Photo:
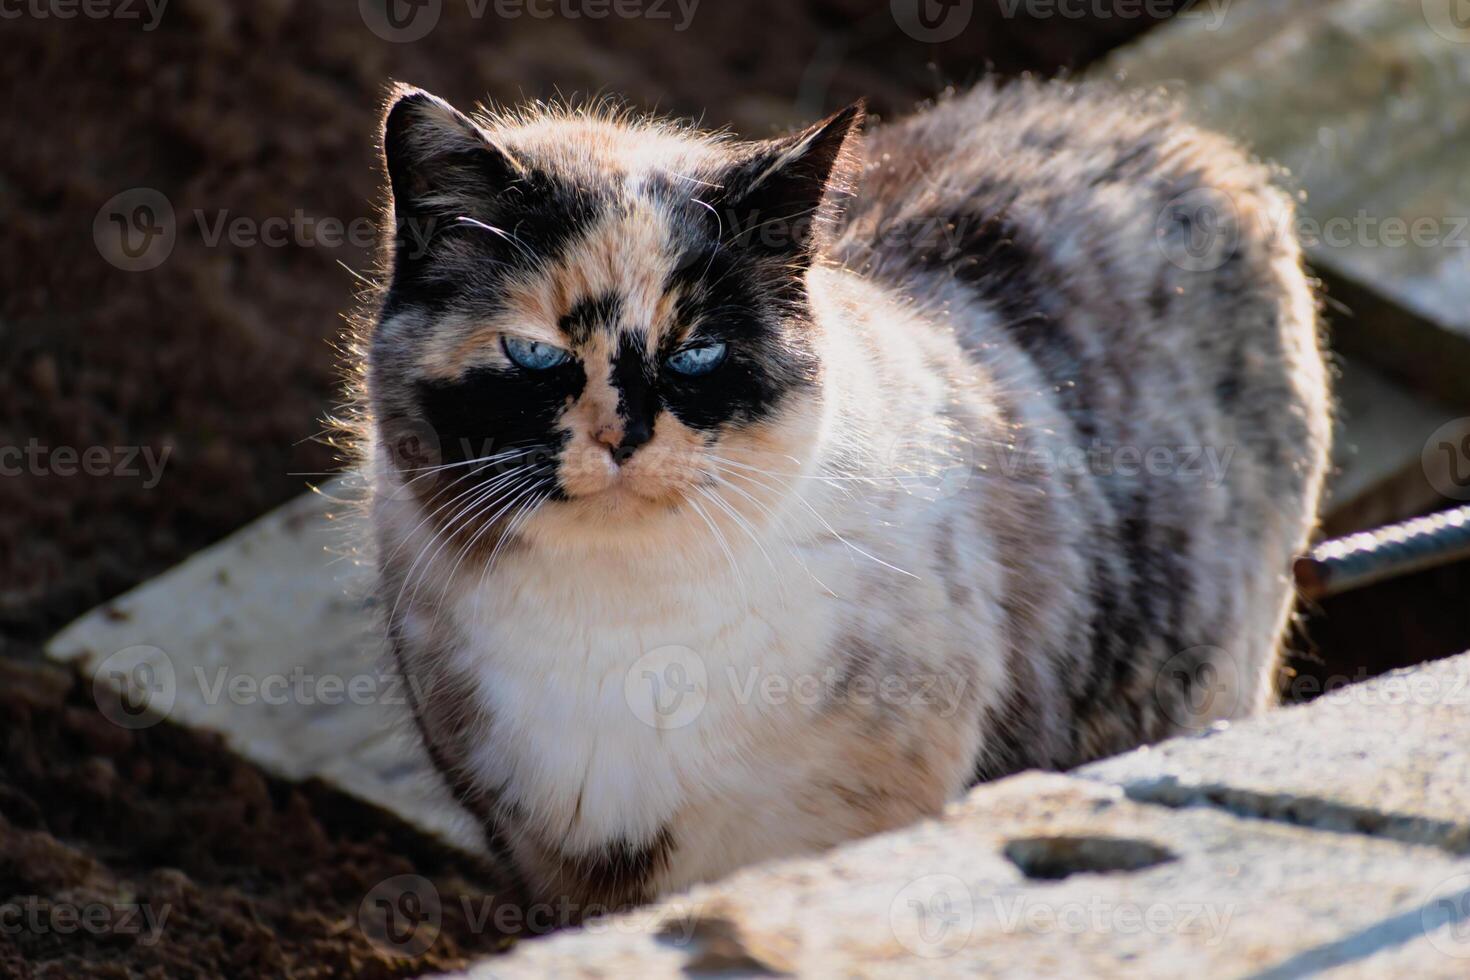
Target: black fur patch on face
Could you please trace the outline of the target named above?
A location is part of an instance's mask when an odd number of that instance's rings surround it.
[[[771,417],[789,395],[815,386],[820,367],[807,332],[810,326],[803,279],[782,266],[738,250],[707,246],[686,257],[668,285],[681,290],[678,315],[683,322],[698,325],[692,342],[726,342],[727,358],[710,373],[695,377],[682,376],[665,367],[661,369],[660,390],[665,408],[688,427],[709,431],[728,425],[747,424]],[[676,352],[678,347],[670,341],[659,354],[664,360]]]
[[[537,493],[549,491],[556,500],[564,497],[555,474],[556,460],[567,435],[556,424],[567,404],[581,394],[586,381],[582,366],[574,360],[557,368],[535,372],[518,369],[476,369],[453,381],[419,382],[417,396],[425,418],[438,439],[443,464],[454,464],[515,451],[518,455],[483,467],[467,466],[446,470],[439,482],[446,485],[470,472],[474,476],[455,487],[456,491],[473,480],[483,483],[525,466],[529,471],[506,481],[506,487],[523,487],[522,480],[529,481]]]
[[[534,170],[506,186],[485,185],[483,196],[467,198],[448,210],[440,209],[398,223],[392,283],[382,314],[386,317],[406,309],[424,309],[437,314],[454,310],[489,316],[500,309],[500,285],[510,277],[532,269],[553,267],[572,244],[599,221],[607,206],[605,194]]]
[[[624,425],[624,435],[617,451],[627,453],[648,442],[653,436],[656,417],[660,408],[660,395],[657,383],[657,366],[648,363],[640,337],[631,333],[625,333],[620,336],[619,348],[611,366],[612,385],[618,393],[618,413]]]
[[[559,322],[560,330],[575,344],[585,344],[597,330],[615,330],[622,316],[623,303],[622,298],[614,294],[582,299]]]

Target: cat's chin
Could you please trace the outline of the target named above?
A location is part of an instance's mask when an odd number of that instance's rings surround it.
[[[703,532],[705,526],[682,492],[671,491],[654,498],[621,487],[588,495],[546,503],[520,531],[532,546],[568,554],[601,554],[609,557],[622,554],[645,557],[651,552],[674,553],[693,530]]]
[[[620,479],[595,492],[576,496],[563,502],[563,506],[577,517],[590,521],[612,519],[624,521],[655,518],[678,509],[686,501],[685,493],[668,486],[648,486],[639,481]]]

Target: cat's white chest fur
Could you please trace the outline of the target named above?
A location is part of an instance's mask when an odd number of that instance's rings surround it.
[[[793,678],[818,676],[837,627],[839,602],[818,583],[812,560],[825,565],[828,578],[844,574],[839,563],[808,554],[803,568],[791,555],[748,566],[713,588],[708,570],[699,576],[671,564],[662,572],[611,574],[602,569],[569,567],[531,552],[506,562],[488,579],[460,593],[452,608],[465,642],[454,655],[459,674],[472,683],[478,705],[489,719],[489,731],[468,760],[478,782],[499,789],[499,795],[572,853],[604,846],[610,841],[644,842],[656,835],[690,804],[744,794],[761,779],[752,750],[812,706],[789,694]]]

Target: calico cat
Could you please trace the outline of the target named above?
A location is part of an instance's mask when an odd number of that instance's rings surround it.
[[[763,859],[808,852],[933,814],[974,784],[1028,768],[1061,769],[1268,705],[1292,595],[1289,564],[1311,535],[1327,463],[1330,410],[1315,298],[1292,235],[1292,205],[1268,169],[1154,101],[1069,84],[985,85],[865,134],[861,105],[792,136],[752,144],[597,108],[467,116],[422,90],[395,89],[381,134],[392,203],[383,290],[364,344],[365,457],[387,629],[430,757],[534,900],[571,904],[576,914],[649,899]]]

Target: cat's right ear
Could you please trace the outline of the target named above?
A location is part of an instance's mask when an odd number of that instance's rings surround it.
[[[399,86],[392,93],[382,122],[382,150],[393,199],[393,209],[401,234],[406,223],[473,213],[526,173],[524,168],[508,151],[494,144],[472,120],[441,99],[417,88]]]

